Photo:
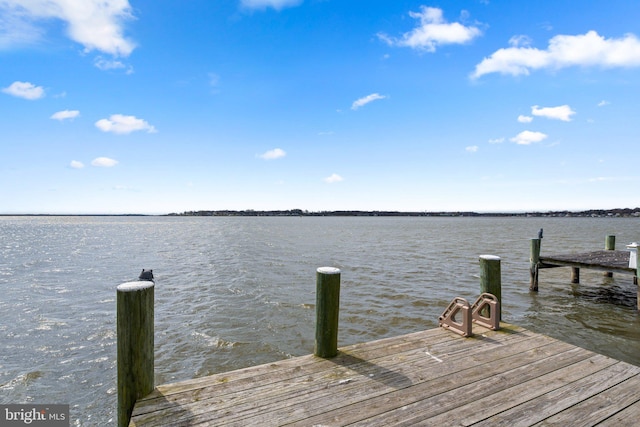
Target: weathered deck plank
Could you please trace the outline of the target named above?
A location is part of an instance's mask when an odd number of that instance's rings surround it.
[[[412,426],[425,422],[430,425],[451,425],[452,418],[444,417],[447,421],[442,424],[432,424],[431,419],[436,417],[447,411],[453,411],[453,420],[460,420],[459,416],[455,413],[455,409],[462,405],[467,404],[487,394],[500,395],[504,387],[526,380],[531,365],[541,363],[532,361],[538,357],[535,351],[513,355],[509,360],[503,359],[494,363],[488,364],[481,371],[476,367],[467,369],[447,377],[443,377],[394,394],[388,401],[386,405],[380,405],[384,411],[377,414],[372,413],[360,418],[354,425],[371,426],[403,425]],[[502,365],[508,370],[508,374],[502,374]],[[343,421],[339,416],[330,421],[339,422]]]
[[[638,367],[619,362],[605,369],[599,370],[593,374],[571,382],[557,389],[487,419],[475,425],[482,426],[507,426],[511,427],[528,426],[541,422],[559,413],[616,385],[628,378],[638,374]]]
[[[536,425],[543,426],[549,426],[553,425],[564,426],[570,425],[577,426],[590,426],[597,425],[600,421],[605,421],[631,405],[637,403],[640,399],[640,376],[636,375],[600,393],[589,399],[583,401],[551,417]],[[638,413],[636,411],[634,425],[639,421],[637,418]]]
[[[474,326],[474,337],[463,338],[441,328],[341,348],[337,358],[323,359],[310,355],[159,387],[134,407],[131,426],[174,425],[228,426],[265,425],[327,426],[348,425],[468,425],[472,423],[488,424],[532,425],[538,422],[561,423],[573,414],[579,419],[592,402],[597,417],[584,417],[585,422],[598,422],[613,416],[638,418],[640,406],[632,391],[638,387],[640,368],[510,325],[505,325],[501,331],[491,331]],[[617,404],[604,407],[611,399]]]
[[[514,381],[509,388],[497,393],[488,393],[483,390],[467,403],[464,403],[427,420],[431,425],[450,425],[452,420],[463,420],[460,425],[472,425],[537,397],[562,386],[567,382],[575,380],[591,374],[596,370],[613,365],[615,361],[600,355],[594,355],[579,348],[572,349],[549,357],[538,362],[544,364],[549,372],[544,374],[536,369],[530,371],[541,375],[533,378],[528,376],[518,383]]]
[[[618,412],[614,415],[598,424],[598,426],[607,427],[634,426],[638,424],[638,422],[640,411],[640,398],[639,400]]]
[[[205,402],[212,405],[217,404],[216,411],[206,411],[208,417],[217,417],[229,407],[233,407],[235,414],[232,418],[249,417],[252,413],[263,411],[262,407],[267,407],[272,411],[288,405],[301,399],[318,398],[333,391],[328,388],[341,384],[345,386],[340,389],[344,393],[353,388],[355,394],[360,394],[359,384],[348,384],[354,381],[355,376],[369,376],[384,384],[407,380],[399,373],[386,369],[382,365],[398,366],[399,361],[407,371],[415,358],[432,363],[438,363],[432,358],[427,358],[425,351],[445,357],[454,357],[461,352],[467,352],[473,340],[481,340],[488,346],[495,346],[496,342],[484,340],[482,335],[470,340],[461,340],[455,335],[435,330],[423,332],[424,336],[416,335],[412,345],[393,345],[395,338],[373,343],[375,348],[371,350],[360,345],[344,348],[336,359],[326,360],[308,356],[296,359],[300,364],[296,369],[280,371],[275,375],[271,372],[252,378],[238,380],[223,373],[222,383],[196,389],[194,394],[182,393],[175,398],[170,386],[163,388],[169,396],[168,400],[155,398],[156,405],[151,409],[156,411],[171,404],[183,404],[183,409],[201,405]],[[140,418],[149,421],[155,416],[145,402],[134,409],[134,415],[149,411],[149,416]],[[503,345],[513,341],[531,339],[525,334],[515,334],[506,338]],[[198,415],[200,411],[196,408],[188,413],[202,422],[203,418]],[[488,350],[481,345],[475,345],[471,354]],[[257,372],[269,367],[273,370],[274,364],[258,367]],[[170,416],[171,421],[177,421],[181,418]],[[207,394],[211,396],[208,400],[200,397]],[[208,378],[214,382],[219,375]],[[216,402],[215,399],[223,397],[224,401]],[[244,370],[235,372],[245,374]],[[185,385],[178,384],[183,390]],[[436,336],[429,339],[436,332]],[[162,418],[167,421],[166,415]]]
[[[396,384],[373,383],[366,378],[357,382],[353,381],[346,396],[342,390],[337,394],[331,391],[322,394],[313,400],[318,404],[306,405],[294,405],[294,412],[271,413],[264,417],[286,425],[290,419],[299,419],[299,425],[311,425],[322,424],[339,425],[366,420],[367,425],[376,425],[372,418],[377,412],[386,411],[408,405],[415,401],[431,395],[434,391],[441,392],[455,389],[460,381],[460,377],[476,375],[490,375],[492,370],[497,370],[499,364],[525,364],[533,360],[540,347],[530,351],[529,358],[522,351],[530,341],[520,341],[519,345],[512,345],[512,355],[486,365],[483,371],[479,372],[477,367],[483,360],[488,350],[468,354],[459,364],[447,366],[440,369],[441,362],[428,360],[424,354],[410,370],[399,370],[398,374],[403,375],[408,379]],[[367,413],[357,410],[357,405],[366,405]],[[316,416],[318,420],[309,420],[310,416]],[[385,420],[380,425],[390,425]]]

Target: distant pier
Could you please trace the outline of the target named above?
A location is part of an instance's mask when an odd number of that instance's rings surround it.
[[[638,252],[635,248],[631,251],[625,251],[615,250],[615,236],[609,234],[605,239],[605,250],[544,256],[540,255],[542,237],[531,239],[530,246],[530,291],[538,291],[539,279],[539,270],[548,268],[565,267],[571,267],[571,283],[580,283],[580,269],[588,269],[602,271],[609,277],[616,273],[632,275],[634,285],[638,284],[637,278],[639,274]],[[638,288],[637,306],[640,311],[640,288]]]
[[[636,268],[629,268],[630,251],[608,250],[581,253],[544,256],[540,256],[540,268],[550,268],[567,266],[578,269],[582,268],[609,272],[636,275]],[[579,283],[579,275],[574,280],[578,279],[575,283]]]

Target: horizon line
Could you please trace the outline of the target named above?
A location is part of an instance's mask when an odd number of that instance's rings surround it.
[[[264,214],[288,214],[293,216],[300,215],[316,216],[321,215],[348,216],[370,214],[382,214],[388,216],[430,216],[447,215],[451,216],[470,215],[500,216],[509,215],[522,215],[559,214],[563,213],[578,214],[608,213],[612,214],[619,213],[640,213],[640,207],[630,208],[598,208],[575,210],[566,209],[546,210],[537,210],[533,211],[525,210],[485,211],[463,210],[415,211],[385,210],[325,210],[315,211],[299,209],[208,209],[192,210],[180,212],[158,213],[0,213],[1,217],[14,216],[202,216],[207,213],[223,216],[237,214],[244,214],[248,216]]]

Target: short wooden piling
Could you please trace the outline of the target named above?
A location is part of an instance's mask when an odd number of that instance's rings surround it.
[[[137,399],[141,398],[150,393],[154,387],[154,283],[150,281],[138,281],[120,284],[117,288],[117,381],[118,403],[118,427],[128,426],[132,411]]]
[[[316,323],[315,346],[314,354],[319,357],[326,358],[331,358],[337,356],[337,343],[339,311],[340,279],[340,269],[331,267],[322,267],[317,269],[316,296]]]
[[[571,267],[571,283],[574,284],[578,284],[580,281],[580,268],[576,267]]]
[[[605,238],[605,250],[615,250],[615,235],[607,235]],[[613,277],[613,272],[605,272],[604,275],[606,277]]]
[[[538,288],[539,266],[540,262],[541,238],[532,238],[530,244],[530,291],[538,292]]]
[[[480,283],[481,293],[489,293],[495,296],[498,300],[500,304],[500,310],[498,318],[501,319],[501,309],[502,305],[501,290],[501,257],[490,255],[480,255],[479,259],[480,263]]]

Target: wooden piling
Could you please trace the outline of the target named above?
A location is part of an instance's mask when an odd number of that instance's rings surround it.
[[[607,235],[605,238],[605,250],[615,250],[615,235]]]
[[[480,255],[479,259],[480,263],[480,287],[481,293],[489,293],[495,296],[498,300],[500,304],[499,314],[498,318],[501,319],[501,309],[502,305],[501,290],[501,264],[500,266],[501,257],[490,255]]]
[[[541,238],[532,238],[530,244],[530,291],[538,292],[538,282],[540,258],[541,242]]]
[[[340,279],[340,269],[331,267],[322,267],[317,269],[316,296],[316,323],[315,346],[314,354],[319,357],[326,358],[331,358],[337,356],[337,343],[339,311]]]
[[[607,235],[605,238],[605,250],[615,250],[615,235]],[[606,277],[613,277],[613,272],[605,272],[604,275]]]
[[[638,286],[638,277],[640,277],[640,251],[636,251],[636,274],[634,278],[634,284],[637,285],[637,309],[640,310],[640,286]]]
[[[571,267],[571,283],[574,284],[578,284],[580,280],[580,269],[577,267]]]
[[[117,288],[117,379],[118,401],[118,427],[124,427],[128,426],[132,411],[137,399],[141,398],[153,391],[154,385],[154,283],[150,281],[138,281],[120,284]]]

